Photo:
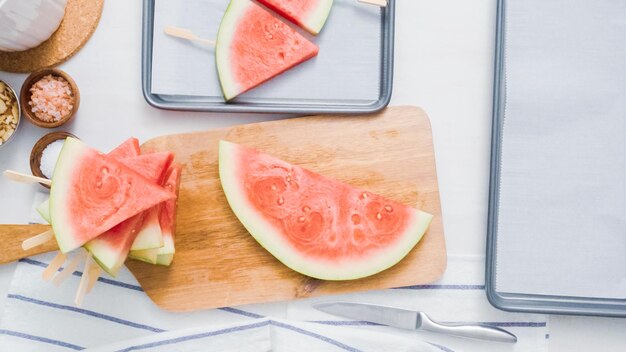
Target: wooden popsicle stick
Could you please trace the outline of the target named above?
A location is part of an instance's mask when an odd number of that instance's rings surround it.
[[[52,184],[51,180],[44,178],[39,177],[21,173],[15,171],[9,170],[5,170],[3,174],[6,178],[16,182],[27,183],[41,183],[50,187]]]
[[[60,252],[59,252],[50,263],[47,268],[43,271],[42,276],[42,280],[46,281],[50,280],[67,259],[66,255]]]
[[[86,253],[82,252],[74,256],[68,265],[54,278],[53,283],[56,286],[58,286],[74,272],[80,263],[83,259]]]
[[[199,42],[213,46],[217,43],[215,41],[199,37],[192,32],[191,30],[183,28],[172,26],[166,26],[163,31],[168,35],[175,37]]]
[[[357,0],[360,2],[366,4],[382,7],[386,7],[388,5],[388,1],[386,0]]]
[[[43,244],[47,242],[54,237],[54,233],[52,229],[51,229],[42,233],[27,239],[22,242],[22,249],[26,251],[31,249],[32,248]]]
[[[91,272],[90,270],[93,260],[90,253],[89,253],[86,258],[82,276],[80,282],[76,295],[74,303],[77,307],[81,307],[83,303],[85,294],[86,296],[88,285],[90,280],[90,276]]]
[[[97,263],[93,263],[93,264],[90,270],[90,274],[89,281],[87,287],[86,294],[90,293],[98,279],[101,273],[101,270]]]

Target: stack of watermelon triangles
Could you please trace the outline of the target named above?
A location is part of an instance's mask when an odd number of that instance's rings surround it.
[[[173,236],[176,202],[181,167],[173,163],[173,154],[169,152],[141,154],[137,140],[132,137],[107,155],[103,154],[73,138],[67,138],[54,170],[50,200],[40,206],[38,210],[44,218],[51,223],[61,252],[66,253],[83,246],[88,250],[102,269],[113,275],[117,274],[129,254],[134,257],[155,264],[170,265],[174,253]]]

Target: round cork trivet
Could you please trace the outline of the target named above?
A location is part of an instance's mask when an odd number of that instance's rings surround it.
[[[57,31],[46,41],[34,48],[18,52],[8,52],[0,51],[0,71],[17,72],[31,72],[43,68],[56,66],[66,61],[82,48],[96,29],[101,16],[104,0],[68,0],[64,17]]]

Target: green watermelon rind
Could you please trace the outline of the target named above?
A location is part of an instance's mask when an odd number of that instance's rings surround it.
[[[124,261],[123,259],[120,263],[119,259],[118,251],[112,248],[107,244],[100,241],[88,241],[84,246],[85,249],[92,254],[92,257],[102,269],[110,275],[114,277],[116,276],[123,265]]]
[[[157,264],[157,261],[159,248],[153,248],[149,249],[139,250],[130,251],[128,257],[133,259],[142,261],[151,264]]]
[[[301,274],[318,279],[335,281],[344,280],[353,280],[373,275],[392,267],[403,259],[415,246],[421,239],[431,223],[432,215],[418,210],[414,210],[413,218],[409,220],[409,224],[403,234],[399,235],[400,240],[373,255],[361,258],[357,261],[347,259],[341,263],[330,263],[319,260],[309,260],[303,257],[279,235],[274,234],[278,231],[256,211],[254,207],[250,205],[246,195],[238,181],[239,177],[238,173],[236,144],[220,140],[219,151],[219,171],[221,183],[228,202],[234,213],[243,225],[259,244],[285,265]]]
[[[175,252],[175,247],[173,237],[170,232],[169,234],[164,234],[164,246],[161,248],[159,248],[156,264],[160,265],[169,266],[173,260]]]
[[[220,83],[225,100],[228,101],[240,94],[243,90],[235,80],[230,69],[230,53],[229,46],[233,39],[236,25],[242,14],[253,3],[246,1],[232,0],[228,6],[220,24],[216,41],[215,50],[216,64]]]
[[[316,10],[302,23],[302,27],[311,33],[311,34],[316,35],[321,31],[325,24],[329,16],[331,9],[333,5],[333,0],[319,0],[327,6],[318,6]]]
[[[72,174],[76,161],[81,159],[82,155],[87,152],[87,147],[76,139],[72,138],[67,138],[62,148],[55,166],[53,177],[53,181],[50,192],[50,217],[51,223],[59,248],[62,253],[67,253],[83,244],[73,240],[78,237],[72,230],[72,214],[68,213],[66,207],[55,207],[56,202],[60,205],[70,192],[71,186],[72,178],[67,176]]]
[[[141,227],[141,229],[131,247],[131,251],[137,251],[153,249],[163,247],[163,237],[159,223],[157,218],[156,223],[146,223],[146,225]],[[147,219],[144,221],[151,221],[151,219]],[[149,210],[146,212],[150,212],[153,210]],[[148,214],[145,216],[149,216],[152,214]]]
[[[50,201],[48,198],[47,200],[40,204],[36,209],[36,210],[43,219],[49,223],[50,223]]]

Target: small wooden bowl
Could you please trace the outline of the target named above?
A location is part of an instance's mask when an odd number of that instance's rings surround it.
[[[80,99],[80,92],[74,80],[65,72],[59,69],[53,68],[45,68],[32,73],[27,77],[22,86],[20,93],[20,99],[23,115],[32,123],[37,126],[45,128],[53,128],[58,127],[66,123],[72,119],[79,107]],[[39,119],[35,115],[31,110],[29,103],[31,96],[30,88],[35,83],[48,74],[64,78],[70,85],[73,95],[74,101],[73,108],[70,114],[58,121],[52,122],[46,122]]]
[[[43,152],[48,145],[58,140],[63,140],[68,137],[72,137],[76,138],[73,134],[66,132],[53,132],[45,135],[36,142],[31,151],[30,158],[30,166],[32,174],[36,176],[48,179],[48,178],[41,170],[41,160]],[[39,183],[43,186],[47,188],[51,188],[49,186]]]

